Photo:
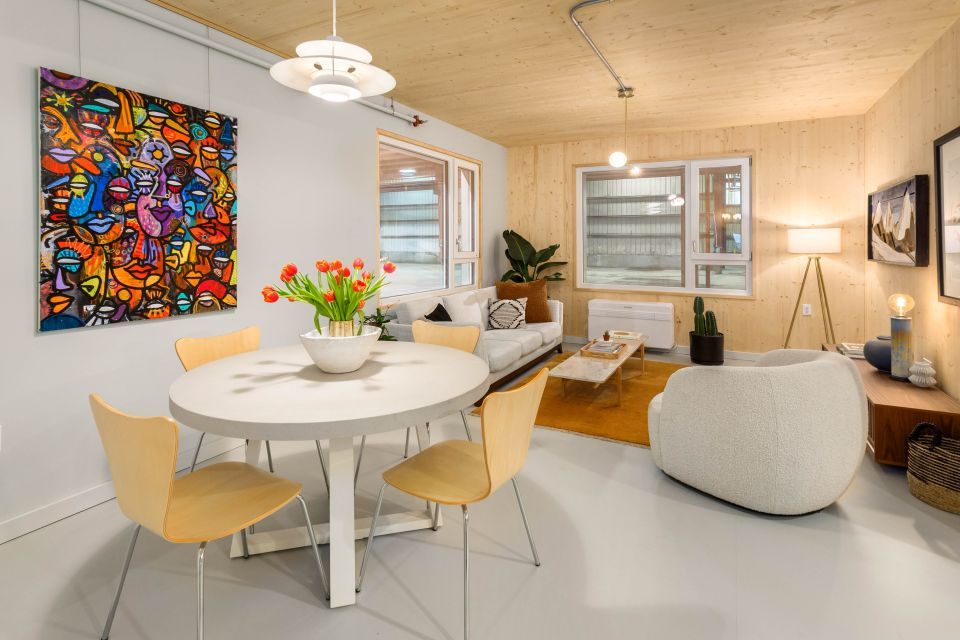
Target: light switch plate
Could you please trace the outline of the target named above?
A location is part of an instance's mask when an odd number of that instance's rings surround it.
[[[811,316],[812,314],[812,305],[810,304],[803,304],[802,307],[802,315],[805,316]]]

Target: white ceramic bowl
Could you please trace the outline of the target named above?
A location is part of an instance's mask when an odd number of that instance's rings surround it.
[[[340,337],[331,337],[313,330],[300,336],[301,342],[310,357],[319,369],[328,373],[346,373],[354,371],[360,368],[368,358],[374,345],[378,341],[381,331],[379,327],[364,326],[361,334],[356,336]],[[324,332],[328,331],[325,326]]]

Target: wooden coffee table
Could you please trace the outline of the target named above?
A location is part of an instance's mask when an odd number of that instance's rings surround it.
[[[566,396],[568,381],[572,380],[593,383],[595,388],[607,382],[612,376],[616,375],[617,393],[617,406],[622,403],[622,369],[624,362],[639,350],[641,354],[642,371],[645,372],[645,345],[646,335],[637,340],[615,340],[626,345],[616,359],[609,359],[585,356],[578,352],[550,370],[550,376],[561,379],[563,387],[564,396]]]

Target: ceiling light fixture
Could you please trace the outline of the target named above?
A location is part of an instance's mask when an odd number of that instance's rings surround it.
[[[345,102],[359,98],[384,94],[395,88],[396,82],[391,74],[371,64],[373,55],[361,47],[347,42],[337,36],[336,23],[336,0],[333,0],[332,34],[325,39],[302,42],[296,49],[297,57],[278,62],[271,67],[270,74],[276,81],[288,87],[305,92],[330,102]]]

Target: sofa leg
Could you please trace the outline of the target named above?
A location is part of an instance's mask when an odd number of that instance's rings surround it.
[[[557,345],[556,350],[558,354],[562,354],[563,352],[563,344],[561,341],[561,343]]]

